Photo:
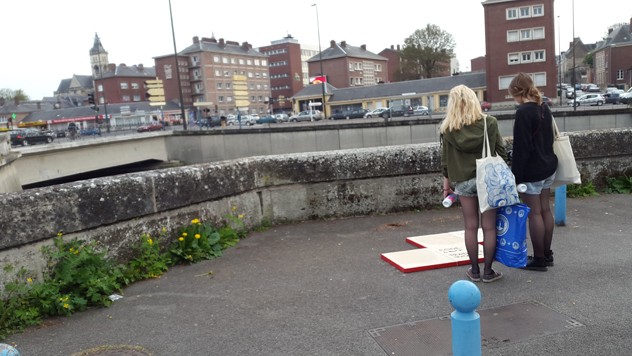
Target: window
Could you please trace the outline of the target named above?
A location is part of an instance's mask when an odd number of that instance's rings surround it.
[[[217,83],[217,89],[222,89],[222,83]]]
[[[196,78],[200,76],[200,72],[199,70],[195,70],[194,73],[194,75]]]
[[[377,71],[381,71],[382,69],[381,64],[376,64],[375,67],[375,69],[373,70]]]
[[[101,85],[98,85],[98,91],[101,92],[103,91],[103,85],[99,84]]]
[[[268,90],[268,85],[266,84],[263,86],[264,90]]]
[[[139,89],[139,84],[134,82],[131,83],[131,88],[134,89]]]
[[[252,65],[252,60],[248,59],[247,60],[247,65]]]
[[[517,13],[518,10],[515,8],[509,8],[511,9],[507,9],[506,16],[507,16],[507,20],[516,19],[518,18]]]
[[[102,104],[104,104],[104,97],[100,97],[99,99],[99,103]]]
[[[349,62],[349,71],[353,71],[354,70],[353,63],[351,62]]]
[[[362,78],[355,78],[355,84],[358,85],[362,84]]]
[[[520,63],[520,57],[518,53],[509,53],[508,56],[508,63],[511,64],[516,64]]]
[[[120,88],[123,89],[128,89],[128,83],[124,82],[121,82],[120,84]]]
[[[516,75],[513,75],[509,76],[500,76],[499,79],[499,88],[500,90],[504,89],[508,89],[509,85],[515,76]]]
[[[534,73],[533,77],[534,83],[537,86],[546,86],[546,73]]]
[[[262,96],[258,96],[258,100],[259,102],[263,101],[263,100]]]
[[[532,16],[534,17],[539,16],[543,16],[543,6],[541,5],[537,5],[532,7]]]
[[[523,63],[527,63],[532,62],[532,53],[530,52],[523,52],[521,56],[522,56],[522,58],[521,62]]]
[[[520,18],[532,17],[530,15],[530,7],[523,7],[521,8],[520,9]]]
[[[262,77],[265,78],[267,78],[268,74],[267,76],[267,73],[263,72],[265,73],[262,73]]]
[[[533,31],[533,39],[541,39],[545,38],[544,31],[544,27],[539,27],[541,28],[534,28]]]
[[[251,96],[251,101],[254,102],[256,101],[256,97],[255,96]]]
[[[218,56],[214,56],[213,58],[215,63],[219,63],[220,61],[220,57]]]
[[[197,56],[192,56],[192,61],[194,65],[198,64],[196,63],[199,62],[199,57]]]
[[[362,63],[357,62],[353,64],[355,65],[354,66],[355,70],[362,70]]]
[[[517,30],[515,31],[507,31],[507,42],[514,42],[519,41],[519,35]]]
[[[215,76],[217,77],[221,76],[221,71],[219,70],[215,70]]]
[[[267,66],[267,60],[262,60],[261,63],[262,66]]]
[[[231,89],[231,85],[232,87],[231,83],[226,83],[225,87],[227,90]]]
[[[624,78],[624,71],[620,69],[621,70],[617,70],[617,80],[623,80]]]
[[[229,96],[226,98],[227,102],[232,102],[232,100],[233,100],[231,96]]]
[[[257,84],[256,88],[257,86],[257,90],[261,90],[261,84]]]
[[[259,108],[259,113],[263,113],[263,108]]]
[[[140,101],[141,99],[140,95],[138,94],[134,94],[133,97],[133,101]]]
[[[223,57],[222,59],[222,63],[227,64],[229,63],[229,58],[227,57]]]
[[[520,30],[520,40],[522,41],[526,40],[530,40],[531,38],[531,29],[528,29],[524,30]]]
[[[239,59],[239,64],[242,65],[244,64],[244,59]]]
[[[223,96],[219,96],[218,98],[218,102],[224,102],[224,97]]]
[[[254,90],[254,86],[255,88],[254,84],[250,84],[249,88],[250,90]]]
[[[231,58],[231,64],[236,64],[237,62],[236,58]]]
[[[260,73],[258,72],[256,72],[255,75],[256,78],[260,78]]]
[[[350,86],[354,86],[354,78],[350,78]]]
[[[253,77],[253,73],[252,72],[248,72],[248,78],[252,78]]]
[[[196,89],[198,90],[202,90],[202,87],[203,89],[202,83],[196,83]]]
[[[220,110],[220,115],[224,115],[225,114],[225,110]]]
[[[256,59],[255,61],[254,59],[254,65],[258,65],[256,66],[260,65],[260,60]]]
[[[543,50],[541,51],[534,51],[534,61],[536,62],[545,61],[545,51]]]
[[[266,96],[265,98],[264,96],[264,101],[267,102],[271,101],[268,99],[270,98]]]
[[[230,77],[230,71],[224,71],[224,76],[226,77]]]
[[[447,107],[448,103],[448,95],[440,95],[439,97],[440,107]]]
[[[128,95],[123,95],[122,97],[122,101],[126,101],[124,102],[130,101],[130,96]]]

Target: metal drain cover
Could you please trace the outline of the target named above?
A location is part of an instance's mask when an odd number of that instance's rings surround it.
[[[483,349],[514,343],[562,332],[584,325],[534,301],[526,302],[478,311],[481,322],[481,343]],[[425,356],[452,355],[450,316],[445,316],[439,318],[368,330],[369,334],[388,355],[411,356]]]

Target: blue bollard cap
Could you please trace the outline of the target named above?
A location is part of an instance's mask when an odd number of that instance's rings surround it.
[[[457,311],[466,313],[473,312],[480,305],[481,299],[481,294],[479,289],[472,281],[461,280],[452,284],[448,291],[448,295],[450,303]]]
[[[0,356],[18,356],[21,354],[15,348],[9,345],[0,343]]]

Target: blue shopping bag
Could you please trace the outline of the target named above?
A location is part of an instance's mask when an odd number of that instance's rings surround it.
[[[530,209],[524,204],[519,203],[509,206],[498,208],[496,218],[496,229],[497,241],[494,259],[508,267],[514,267],[516,268],[525,267],[527,263],[527,244],[526,240],[527,230],[527,219]]]

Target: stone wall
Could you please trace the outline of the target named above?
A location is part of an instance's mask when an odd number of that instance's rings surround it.
[[[0,133],[0,193],[4,193],[17,191],[21,191],[22,189],[18,173],[14,163],[21,155],[19,152],[11,152],[10,135],[7,131]]]
[[[142,234],[157,235],[164,227],[172,234],[181,226],[197,218],[221,225],[226,224],[226,214],[242,214],[247,228],[258,226],[264,217],[277,223],[394,212],[438,207],[442,197],[442,177],[440,173],[440,148],[437,143],[254,157],[96,179],[0,195],[0,212],[4,218],[0,221],[0,266],[11,264],[38,270],[44,265],[37,248],[44,244],[50,244],[59,231],[68,238],[75,237],[99,241],[116,259],[125,260],[129,257],[129,246]],[[586,181],[632,171],[632,129],[609,130],[571,133],[571,140],[580,169]]]

